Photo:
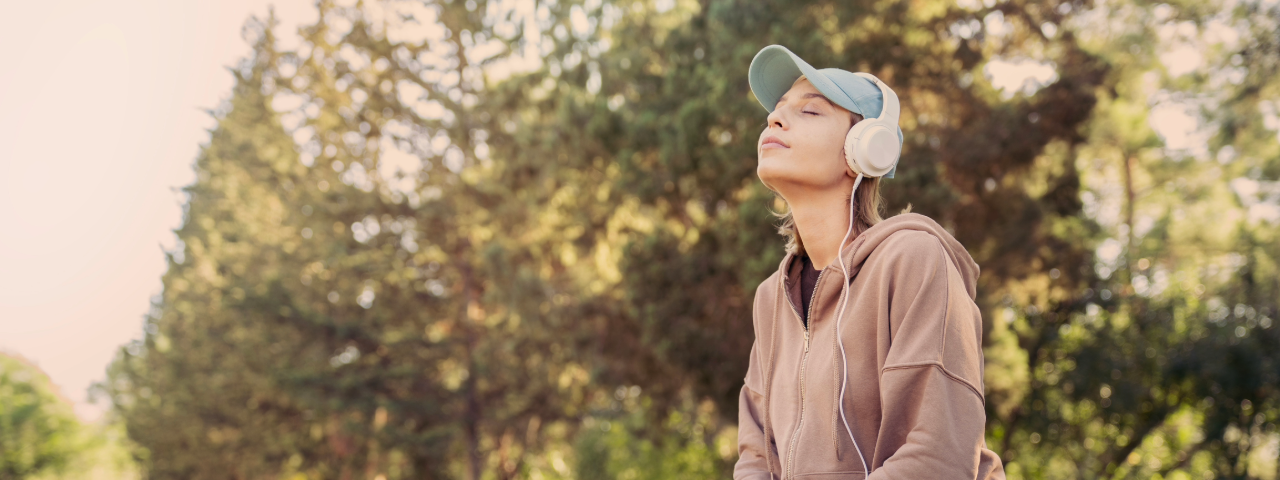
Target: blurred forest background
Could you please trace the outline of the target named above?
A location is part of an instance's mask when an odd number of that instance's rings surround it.
[[[278,31],[273,15],[245,24],[253,55],[231,70],[237,82],[197,160],[178,242],[140,342],[123,347],[97,393],[113,404],[108,427],[80,426],[33,366],[0,357],[0,479],[135,476],[157,479],[481,479],[726,478],[736,458],[736,407],[751,341],[750,298],[784,253],[770,210],[781,207],[755,176],[755,142],[766,117],[745,81],[749,61],[764,45],[783,44],[816,66],[872,72],[893,86],[903,101],[904,157],[885,191],[890,214],[909,205],[951,230],[983,268],[979,290],[985,330],[988,446],[1003,458],[1010,478],[1280,478],[1280,299],[1280,3],[1270,0],[1174,1],[942,0],[785,2],[757,0],[460,0],[335,3],[319,1],[320,20],[295,32]],[[999,68],[1041,69],[1041,80],[1003,88],[992,81]],[[1152,127],[1177,119],[1195,120],[1174,136]]]

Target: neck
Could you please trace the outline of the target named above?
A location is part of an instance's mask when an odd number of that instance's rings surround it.
[[[848,193],[851,188],[839,188],[824,191],[812,192],[795,199],[786,199],[790,208],[805,251],[816,268],[822,269],[836,261],[840,246],[850,226]],[[850,244],[859,232],[850,233]]]

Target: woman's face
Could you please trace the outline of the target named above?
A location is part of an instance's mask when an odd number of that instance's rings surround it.
[[[766,128],[761,133],[758,142],[758,176],[767,187],[787,197],[788,192],[817,189],[824,190],[851,182],[852,173],[845,162],[843,150],[845,138],[853,123],[851,112],[828,101],[807,79],[801,78],[796,81],[791,88],[779,101],[774,111],[768,115]]]

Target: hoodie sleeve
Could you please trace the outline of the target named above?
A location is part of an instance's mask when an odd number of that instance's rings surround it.
[[[780,467],[776,449],[766,447],[763,418],[763,396],[754,390],[749,381],[741,390],[739,406],[738,444],[739,458],[734,468],[734,480],[765,480],[771,478],[768,465],[771,461],[774,468]],[[757,349],[753,346],[749,370],[757,369],[756,354]],[[749,371],[748,378],[754,373]]]
[[[983,459],[995,454],[985,448],[984,429],[986,419],[982,386],[981,317],[960,276],[939,240],[926,232],[905,231],[895,234],[875,272],[883,281],[888,304],[881,311],[888,313],[890,345],[880,376],[882,419],[868,479],[980,479],[1004,477],[999,460]]]
[[[748,370],[739,400],[738,442],[739,458],[734,468],[733,479],[738,480],[770,480],[774,478],[769,467],[780,468],[780,462],[774,446],[766,443],[764,420],[765,362],[763,355],[769,354],[767,347],[761,347],[761,341],[769,341],[760,335],[759,314],[758,310],[761,291],[767,288],[768,280],[757,289],[756,300],[753,310],[753,324],[756,335],[751,349]]]

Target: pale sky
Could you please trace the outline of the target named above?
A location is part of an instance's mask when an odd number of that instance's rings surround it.
[[[88,404],[87,390],[91,383],[105,378],[105,369],[117,348],[141,335],[142,319],[152,296],[159,293],[165,264],[161,246],[172,248],[181,217],[181,195],[174,190],[193,181],[192,164],[214,121],[205,111],[229,97],[233,80],[226,68],[251,51],[239,32],[250,15],[265,16],[270,2],[288,33],[317,17],[311,0],[124,1],[44,0],[7,3],[0,35],[0,201],[0,350],[26,357],[47,372],[85,420],[99,419],[106,406]]]

